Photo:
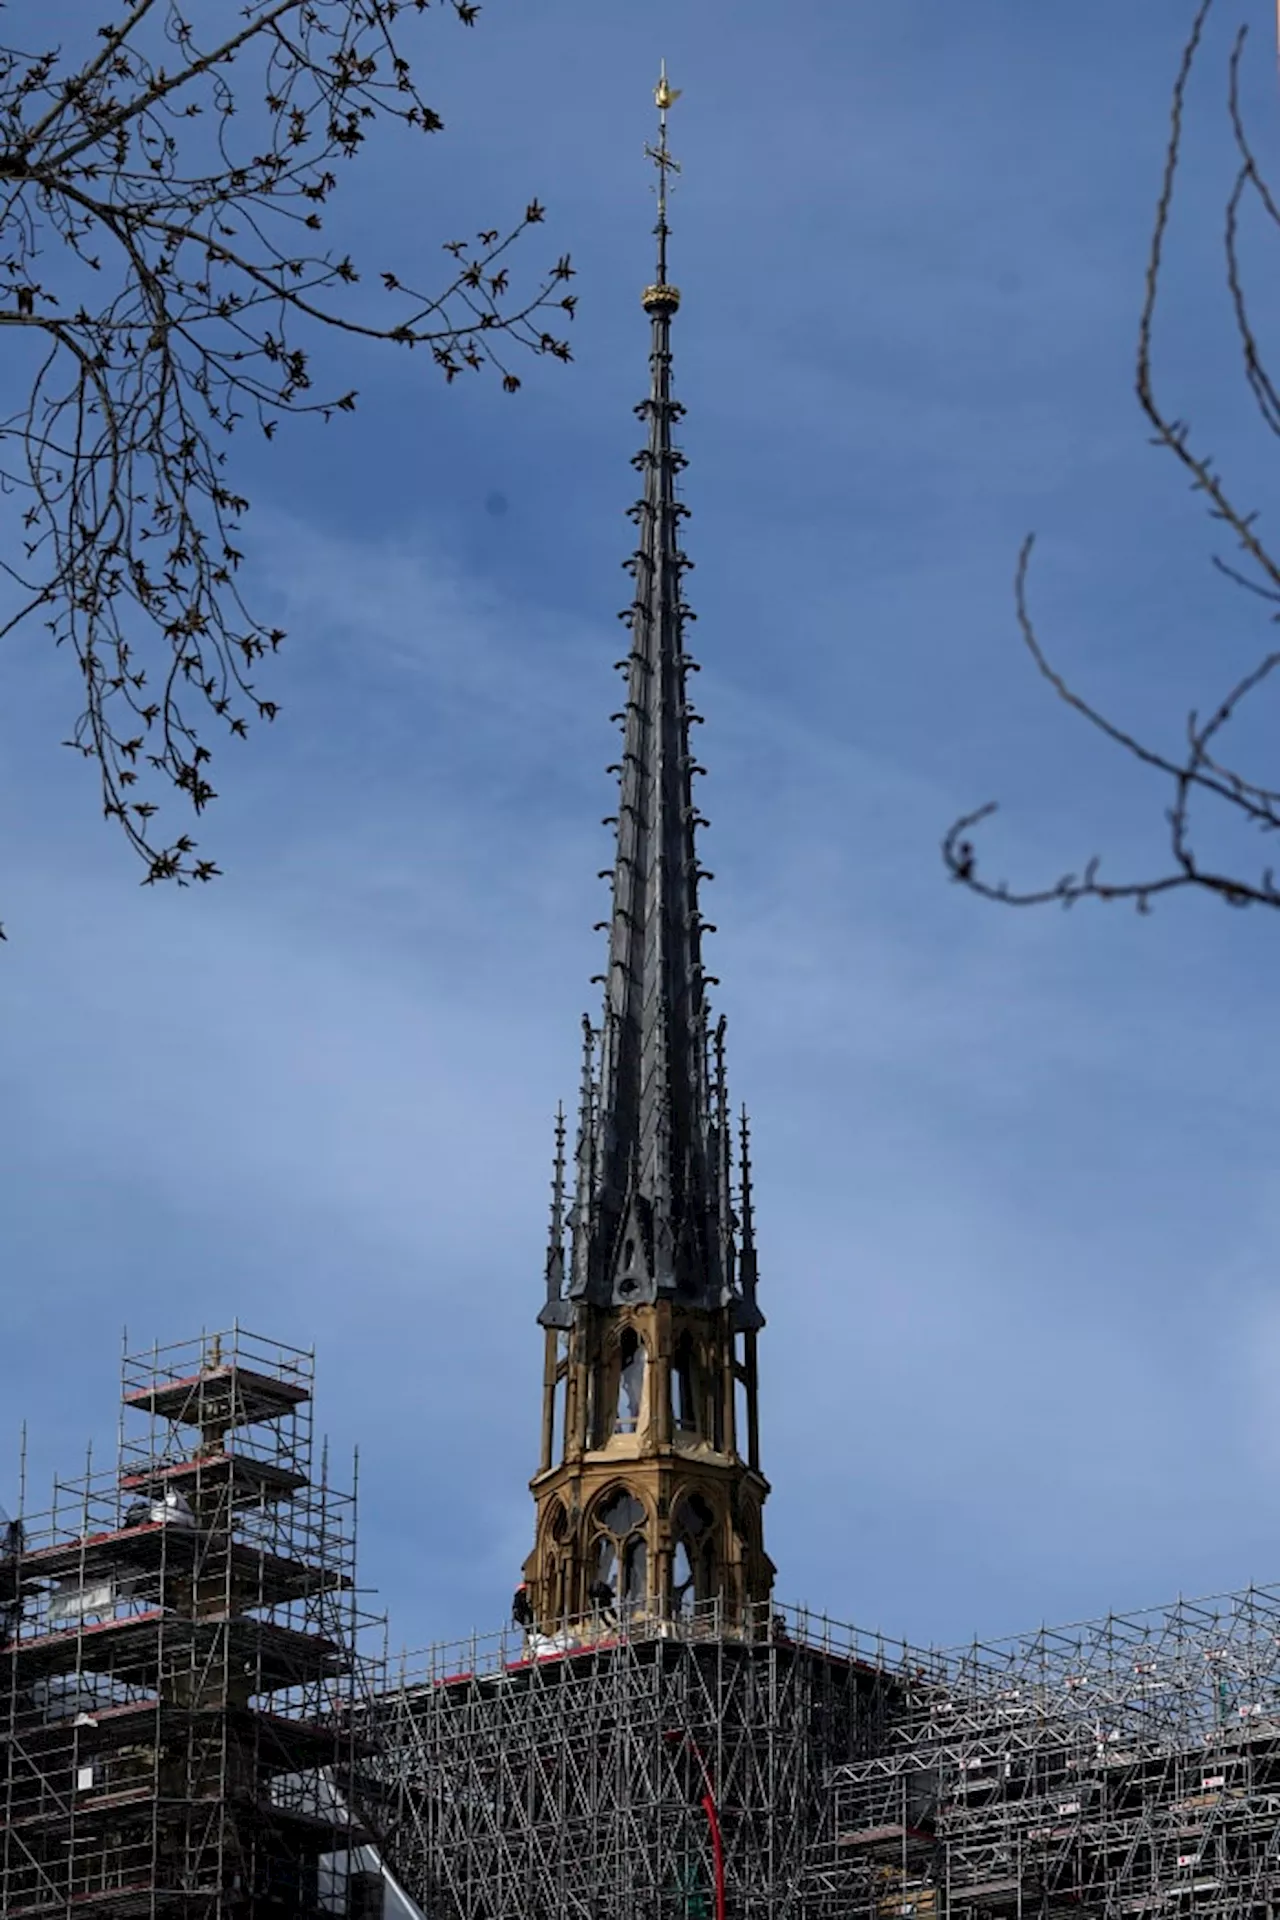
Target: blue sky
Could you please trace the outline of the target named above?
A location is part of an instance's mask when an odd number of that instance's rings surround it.
[[[1280,1051],[1272,1011],[1276,922],[1186,898],[1157,912],[1003,913],[946,884],[936,845],[958,811],[1000,797],[990,857],[1013,877],[1053,875],[1097,849],[1159,859],[1159,796],[1053,704],[1018,647],[1010,586],[1019,540],[1036,528],[1035,604],[1057,659],[1121,715],[1165,731],[1269,639],[1260,611],[1214,580],[1211,534],[1175,472],[1149,446],[1131,394],[1134,331],[1170,83],[1190,5],[808,0],[805,6],[490,0],[473,34],[427,20],[424,70],[447,133],[372,150],[344,183],[342,220],[368,268],[430,272],[438,241],[547,201],[526,265],[572,248],[581,300],[574,367],[528,365],[521,395],[439,386],[420,359],[360,356],[358,415],[245,453],[253,580],[292,635],[273,679],[282,719],[224,761],[205,839],[228,877],[197,894],[144,891],[62,739],[76,690],[34,631],[4,661],[0,993],[1,1448],[28,1422],[34,1486],[112,1440],[119,1332],[162,1341],[232,1320],[319,1349],[319,1418],[340,1453],[361,1444],[363,1572],[410,1643],[501,1622],[529,1538],[541,1361],[538,1307],[554,1102],[574,1093],[580,1012],[594,1008],[618,631],[646,337],[637,296],[650,267],[649,88],[661,54],[684,93],[671,128],[685,170],[672,213],[687,476],[713,916],[735,1091],[754,1113],[762,1264],[764,1449],[780,1595],[913,1640],[947,1642],[1277,1577]],[[1238,19],[1253,16],[1252,112],[1264,154],[1280,145],[1268,8],[1223,0],[1197,85],[1158,372],[1251,504],[1267,498],[1270,451],[1242,403],[1219,267],[1226,44]]]

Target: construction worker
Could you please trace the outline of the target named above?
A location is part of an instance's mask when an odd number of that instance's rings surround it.
[[[593,1608],[598,1610],[607,1623],[616,1625],[615,1597],[613,1589],[606,1581],[598,1581],[588,1589],[587,1598]]]
[[[527,1583],[521,1582],[514,1594],[512,1605],[512,1620],[515,1625],[526,1631],[533,1628],[536,1620],[528,1592]]]

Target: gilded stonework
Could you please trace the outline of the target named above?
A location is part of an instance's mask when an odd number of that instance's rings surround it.
[[[730,1311],[692,1312],[662,1300],[634,1309],[587,1310],[568,1334],[548,1331],[542,1466],[531,1484],[537,1508],[536,1542],[524,1570],[538,1627],[545,1633],[593,1614],[677,1617],[701,1601],[722,1596],[731,1616],[770,1594],[774,1569],[762,1550],[761,1507],[769,1489],[753,1453],[756,1394],[754,1333],[734,1336]]]

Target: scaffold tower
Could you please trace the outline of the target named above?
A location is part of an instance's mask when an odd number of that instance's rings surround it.
[[[0,1566],[0,1913],[8,1920],[183,1918],[187,1920],[310,1920],[310,1916],[376,1913],[381,1877],[360,1868],[367,1840],[351,1787],[362,1758],[355,1707],[367,1698],[371,1669],[359,1651],[354,1494],[337,1492],[312,1462],[312,1357],[306,1352],[236,1330],[124,1358],[119,1456],[113,1470],[55,1483],[52,1507],[11,1521]]]

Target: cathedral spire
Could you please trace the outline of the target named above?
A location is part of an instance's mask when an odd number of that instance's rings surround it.
[[[739,1253],[724,1023],[709,1016],[701,907],[696,776],[688,682],[697,665],[686,652],[683,579],[691,564],[680,546],[682,453],[673,436],[683,410],[672,391],[672,324],[681,296],[669,277],[668,199],[678,165],[668,147],[667,114],[678,96],[663,69],[655,95],[659,133],[644,151],[656,169],[656,274],[641,296],[650,330],[648,396],[637,406],[646,441],[633,461],[644,487],[629,513],[638,541],[625,565],[635,581],[633,598],[620,617],[628,629],[622,732],[612,863],[603,873],[611,887],[601,1024],[585,1020],[572,1204],[566,1210],[564,1122],[558,1122],[547,1290],[541,1459],[532,1486],[538,1511],[536,1544],[524,1570],[535,1618],[544,1623],[637,1611],[666,1615],[721,1598],[740,1622],[766,1607],[772,1572],[762,1545],[760,1513],[768,1488],[758,1462],[755,1342],[763,1321],[756,1304],[754,1242],[745,1261]]]

